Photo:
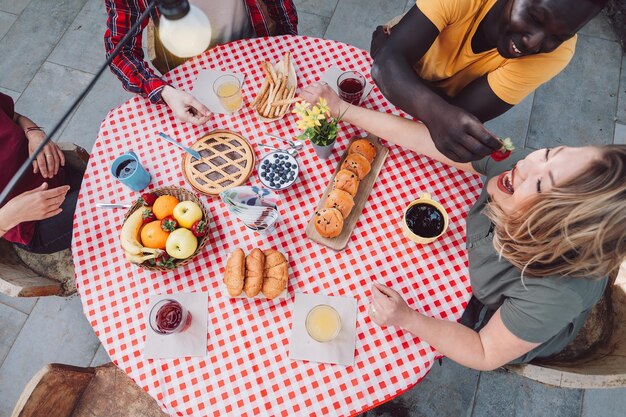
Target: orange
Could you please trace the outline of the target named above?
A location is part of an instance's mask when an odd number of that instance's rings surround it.
[[[167,239],[170,233],[162,230],[160,223],[160,220],[156,220],[147,224],[142,228],[141,233],[141,241],[144,246],[149,248],[160,249],[165,249]]]
[[[162,219],[173,214],[174,208],[179,202],[179,201],[176,197],[168,195],[163,195],[158,197],[155,201],[153,205],[152,210],[155,215],[157,219]]]

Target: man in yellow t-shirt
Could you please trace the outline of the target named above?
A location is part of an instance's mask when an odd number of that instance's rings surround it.
[[[374,61],[372,77],[385,96],[397,106],[425,123],[439,151],[454,161],[465,162],[480,159],[501,147],[501,142],[481,124],[500,115],[518,103],[541,84],[549,80],[566,67],[574,54],[577,31],[598,14],[608,0],[417,0],[416,4],[388,34],[380,26],[374,34],[371,50]]]

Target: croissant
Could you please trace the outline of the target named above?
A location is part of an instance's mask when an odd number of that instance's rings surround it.
[[[243,290],[248,297],[255,297],[260,292],[263,285],[264,276],[265,256],[261,250],[255,247],[247,256],[245,260],[245,281]]]
[[[245,260],[245,255],[242,249],[239,248],[233,252],[227,261],[224,276],[224,282],[226,285],[228,292],[231,297],[239,296],[242,292],[244,284]]]
[[[264,251],[265,257],[264,277],[262,291],[267,298],[272,299],[276,297],[282,293],[286,286],[288,278],[288,264],[286,259],[283,254],[275,250],[272,249]]]

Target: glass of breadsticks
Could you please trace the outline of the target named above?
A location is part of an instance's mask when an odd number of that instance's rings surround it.
[[[291,104],[302,100],[295,96],[297,85],[297,75],[289,53],[288,51],[280,62],[273,64],[266,61],[261,64],[263,70],[265,74],[265,79],[258,93],[250,106],[255,109],[261,120],[266,121],[271,121],[280,119],[286,114]]]

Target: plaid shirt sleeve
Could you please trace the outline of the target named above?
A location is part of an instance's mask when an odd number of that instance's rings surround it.
[[[145,61],[142,46],[142,32],[149,22],[147,18],[140,26],[134,35],[113,60],[110,66],[111,71],[119,78],[126,90],[147,97],[152,103],[163,103],[161,96],[162,88],[168,84],[153,72]],[[107,58],[112,53],[114,49],[128,32],[133,24],[138,20],[142,12],[146,10],[146,3],[142,0],[105,0],[107,12],[107,29],[104,36],[104,40]]]
[[[260,37],[276,35],[297,35],[298,18],[295,5],[293,0],[246,0],[252,25],[255,31],[256,36]],[[266,20],[268,18],[275,24],[274,33],[270,33],[269,24]],[[269,16],[265,16],[262,10],[263,6],[266,9]]]

